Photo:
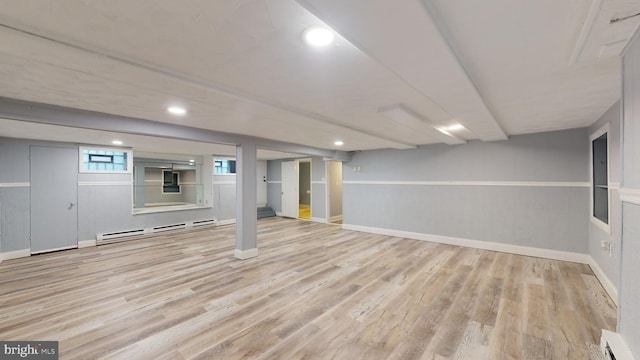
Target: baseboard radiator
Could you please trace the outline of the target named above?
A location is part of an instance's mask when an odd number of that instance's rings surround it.
[[[186,222],[174,224],[161,225],[153,227],[145,228],[133,229],[121,231],[102,233],[96,234],[96,245],[100,245],[113,243],[131,239],[138,238],[168,231],[184,230],[185,229],[209,225],[214,226],[218,225],[217,219],[205,219],[207,220],[202,220]]]

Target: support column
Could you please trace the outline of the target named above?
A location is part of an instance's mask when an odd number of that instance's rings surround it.
[[[257,173],[256,169],[257,165],[257,151],[255,143],[248,143],[244,142],[236,147],[236,244],[234,254],[235,257],[242,260],[258,256],[257,241],[257,184],[256,179]]]

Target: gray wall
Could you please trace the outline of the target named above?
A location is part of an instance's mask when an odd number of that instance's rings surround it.
[[[383,150],[358,152],[343,168],[343,223],[347,224],[517,245],[583,253],[587,253],[587,221],[589,188],[584,186],[588,180],[588,138],[586,128],[530,135],[514,136],[508,140],[496,142],[484,142],[474,141],[467,144],[451,146],[442,144],[425,146],[412,150]],[[490,185],[473,185],[457,183],[462,181],[517,182],[524,186]],[[384,184],[390,181],[440,181],[440,185]],[[578,186],[568,186],[557,182],[577,182]],[[361,181],[378,181],[382,184],[362,184]],[[443,182],[453,182],[458,185],[448,185]],[[358,167],[360,171],[352,171],[353,167]],[[540,182],[548,186],[537,186]]]
[[[111,232],[183,222],[216,218],[222,220],[235,218],[235,185],[214,185],[214,203],[212,208],[197,209],[148,214],[132,215],[132,194],[131,183],[132,179],[130,174],[100,174],[78,173],[78,237],[79,241],[95,239],[97,233]],[[0,179],[0,252],[30,249],[30,191],[28,186],[16,186],[16,183],[26,183],[30,182],[29,165],[29,145],[79,147],[75,144],[47,142],[4,138],[0,138]]]
[[[621,218],[620,214],[621,210],[620,194],[619,193],[621,160],[620,155],[621,146],[620,139],[621,135],[620,118],[621,114],[620,109],[620,102],[618,101],[610,107],[601,118],[588,129],[590,135],[605,126],[609,124],[609,130],[607,138],[609,150],[609,157],[608,161],[609,167],[610,208],[609,217],[610,232],[605,231],[590,220],[588,224],[588,249],[589,253],[603,271],[607,277],[617,288],[619,285],[621,246]],[[601,248],[601,241],[611,242],[613,245],[612,251],[610,256],[608,251]],[[591,210],[588,215],[591,220]]]
[[[621,185],[622,209],[622,249],[619,309],[618,314],[618,330],[636,358],[640,358],[640,311],[638,311],[638,301],[640,297],[640,238],[640,203],[638,194],[640,193],[640,36],[636,30],[636,35],[629,44],[623,58],[623,101],[622,172],[623,176]]]

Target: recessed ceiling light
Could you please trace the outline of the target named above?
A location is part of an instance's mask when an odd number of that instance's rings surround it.
[[[337,140],[339,141],[335,141],[334,144],[336,146],[341,146],[345,143],[343,141]]]
[[[112,144],[117,145],[122,145],[123,143],[122,141],[118,140],[114,140],[113,139]]]
[[[190,159],[189,162],[193,162],[192,163],[196,161],[194,159]]]
[[[333,43],[335,37],[333,31],[327,28],[323,27],[314,26],[306,29],[303,34],[304,40],[310,45],[316,47],[320,47],[327,46]]]
[[[167,108],[167,111],[172,114],[177,115],[185,115],[186,113],[186,109],[182,107],[176,106],[172,106]]]

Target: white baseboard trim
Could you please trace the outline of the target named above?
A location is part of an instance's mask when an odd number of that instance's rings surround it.
[[[585,264],[589,264],[591,258],[588,254],[563,251],[500,243],[451,237],[411,232],[396,230],[347,224],[343,224],[342,229],[351,230],[371,233],[433,242],[465,247],[509,253],[528,256],[580,263]]]
[[[283,217],[283,213],[281,212],[276,212],[276,216],[281,217]]]
[[[78,244],[78,248],[83,248],[96,246],[97,244],[97,243],[96,239],[92,239],[90,240],[79,241]]]
[[[27,257],[31,256],[31,252],[30,249],[23,249],[19,250],[0,253],[0,264],[3,260],[7,260],[20,258]]]
[[[220,226],[234,224],[236,223],[236,218],[232,219],[218,220],[216,226]]]
[[[618,306],[618,291],[616,287],[606,275],[602,269],[598,264],[593,257],[589,256],[589,262],[588,264],[594,273],[596,277],[602,285],[605,290],[609,295],[613,302]]]
[[[590,255],[586,254],[516,245],[458,238],[395,230],[347,224],[343,224],[342,229],[351,230],[391,236],[407,238],[446,244],[501,252],[565,261],[580,263],[589,265],[593,272],[615,304],[618,305],[618,290],[611,280],[607,277],[602,269]]]
[[[602,329],[601,342],[600,346],[606,359],[611,359],[606,353],[606,346],[609,346],[613,354],[617,360],[633,360],[635,359],[631,351],[625,341],[620,334]]]
[[[336,215],[338,216],[334,216],[330,217],[328,222],[332,223],[333,222],[338,222],[343,220],[343,216],[341,215]]]
[[[327,224],[327,220],[323,218],[312,217],[311,216],[310,221],[314,222]]]
[[[13,183],[0,183],[0,188],[4,188],[19,187],[30,187],[30,182],[15,182]]]
[[[248,259],[250,258],[257,257],[258,255],[258,250],[257,248],[253,248],[251,249],[244,250],[236,249],[234,250],[234,254],[235,258],[242,260]]]

